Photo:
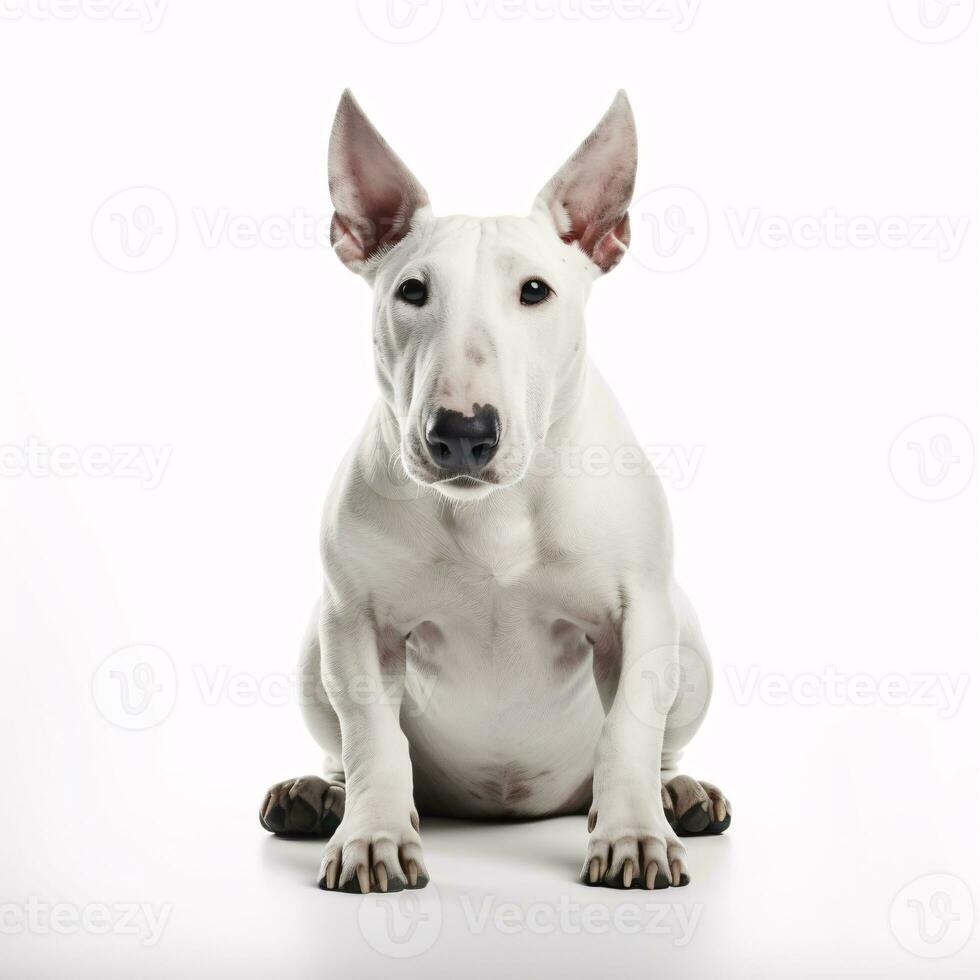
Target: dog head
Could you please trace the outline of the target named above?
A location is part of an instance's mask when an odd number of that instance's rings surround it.
[[[378,133],[347,90],[341,98],[329,143],[329,183],[334,210],[330,239],[339,258],[373,285],[375,367],[383,398],[395,421],[401,463],[410,478],[455,500],[475,499],[521,480],[551,425],[567,411],[578,393],[585,366],[584,308],[593,280],[617,264],[629,243],[629,208],[636,168],[636,132],[626,95],[620,91],[596,128],[538,195],[528,217],[434,217],[424,188]]]

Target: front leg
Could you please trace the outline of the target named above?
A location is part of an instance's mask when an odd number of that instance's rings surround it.
[[[408,743],[399,721],[404,689],[405,653],[403,644],[395,648],[382,642],[370,610],[336,609],[326,599],[321,621],[322,681],[340,722],[346,793],[344,816],[324,852],[318,881],[322,889],[365,893],[371,890],[386,892],[426,886],[428,877],[422,855],[417,811],[414,806],[412,772]]]
[[[645,586],[626,593],[619,629],[618,656],[613,662],[596,663],[596,678],[606,717],[597,748],[593,786],[593,803],[589,816],[590,841],[582,876],[587,884],[628,888],[635,884],[646,889],[685,885],[689,882],[685,849],[666,818],[661,794],[660,775],[664,736],[668,714],[679,690],[678,620],[666,587]]]

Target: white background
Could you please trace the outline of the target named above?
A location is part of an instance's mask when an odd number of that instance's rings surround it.
[[[687,25],[678,3],[661,4],[670,20],[632,19],[630,3],[424,3],[404,30],[387,23],[385,3],[272,2],[170,0],[159,23],[125,20],[126,8],[60,0],[4,0],[0,29],[2,349],[0,353],[0,640],[4,665],[0,693],[0,970],[10,976],[584,976],[609,972],[624,976],[976,976],[980,955],[969,891],[977,899],[977,492],[972,470],[977,417],[977,21],[971,0],[946,10],[929,0],[923,25],[913,0],[701,3]],[[324,159],[332,111],[346,84],[428,188],[437,212],[520,212],[624,86],[637,114],[641,155],[632,257],[596,286],[590,308],[590,348],[646,444],[699,460],[691,481],[668,478],[681,581],[696,601],[717,666],[716,700],[684,768],[721,785],[733,801],[734,823],[723,839],[690,841],[691,886],[661,893],[592,891],[575,883],[586,841],[584,819],[495,826],[432,822],[422,830],[433,880],[419,907],[317,891],[318,844],[269,840],[255,817],[268,783],[318,768],[317,752],[283,690],[318,582],[316,535],[326,485],[374,397],[366,288],[308,234],[243,247],[221,220],[330,215]],[[852,240],[783,245],[741,229],[834,215],[844,216]],[[895,227],[967,222],[958,250],[896,242]],[[156,669],[147,713],[126,713],[119,677],[143,661]],[[167,460],[158,484],[120,464],[129,447]],[[127,902],[167,917],[157,938],[139,911],[133,935],[120,917]],[[149,206],[149,247],[143,256],[122,252],[123,219],[137,248]],[[968,685],[961,703],[939,701],[940,683]],[[925,705],[899,691],[931,682]],[[98,450],[107,452],[117,475],[100,475]],[[60,465],[37,456],[61,447]]]

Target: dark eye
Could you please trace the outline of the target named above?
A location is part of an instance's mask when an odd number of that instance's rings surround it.
[[[421,306],[426,302],[428,293],[426,284],[419,279],[411,278],[405,281],[399,286],[398,293],[403,300],[415,306]]]
[[[520,300],[523,305],[534,305],[543,301],[551,294],[551,289],[543,280],[537,279],[531,279],[522,284],[520,296]]]

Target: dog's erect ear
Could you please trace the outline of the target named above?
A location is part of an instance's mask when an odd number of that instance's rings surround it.
[[[637,140],[634,118],[625,92],[621,89],[594,130],[537,196],[536,206],[546,209],[564,241],[577,243],[603,272],[607,272],[619,262],[630,241],[628,209],[633,193],[637,160]]]
[[[430,203],[424,188],[384,140],[365,115],[349,90],[345,90],[339,103],[330,138],[328,164],[330,194],[335,211],[331,225],[331,243],[341,260],[354,271],[363,271],[366,263],[389,247],[399,242],[409,231],[413,214]]]

